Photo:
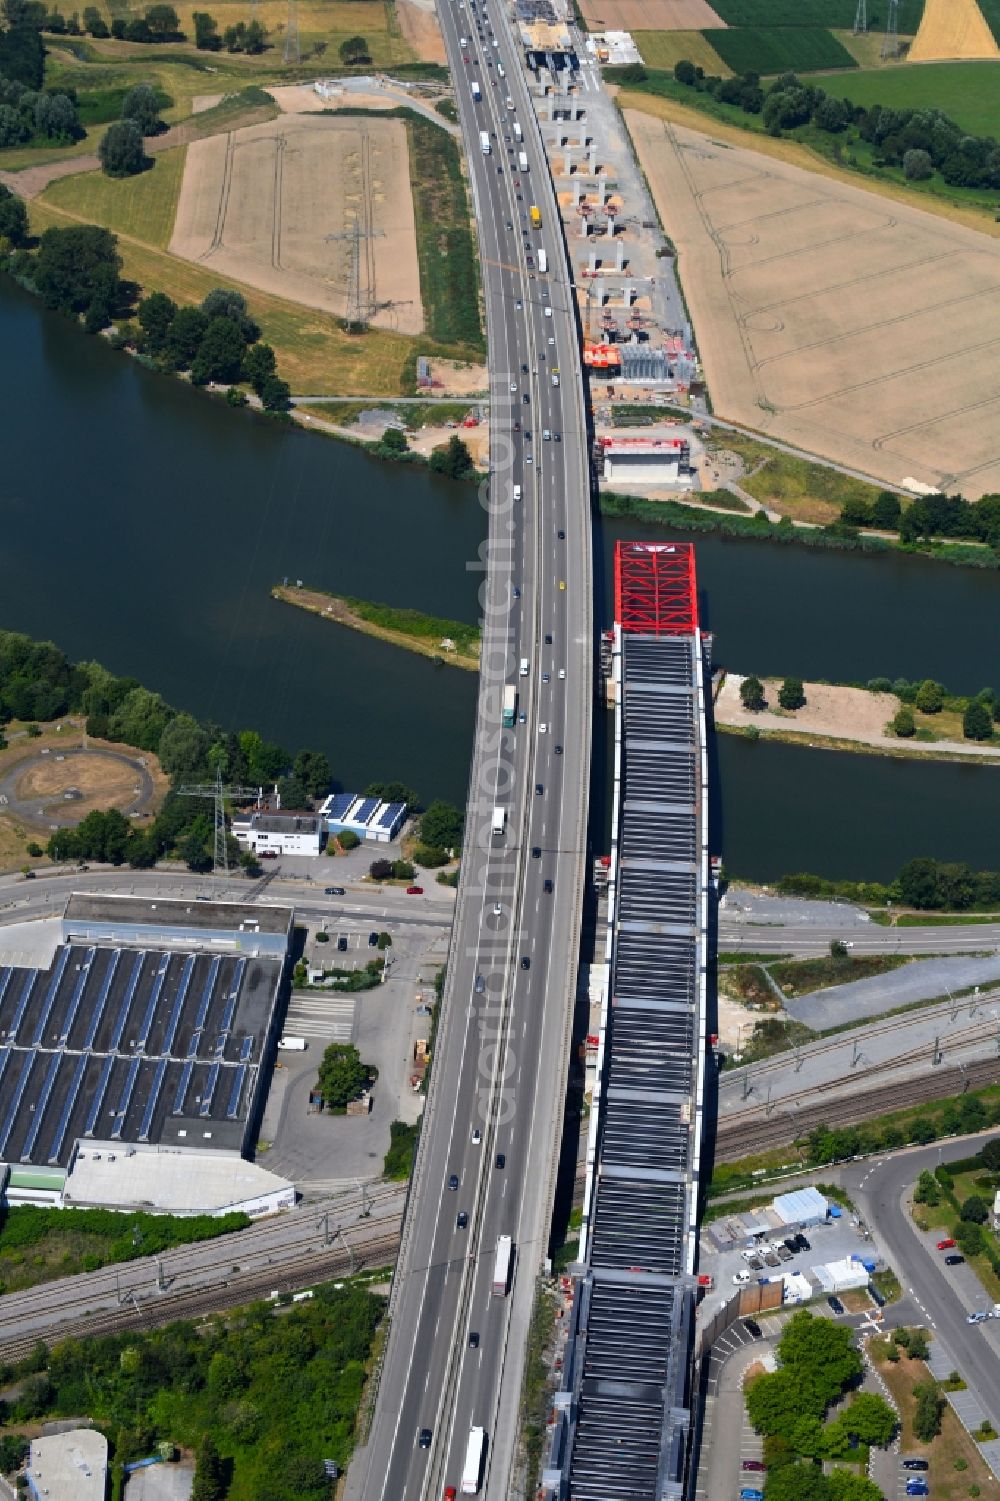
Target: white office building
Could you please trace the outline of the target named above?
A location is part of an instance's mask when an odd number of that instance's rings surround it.
[[[317,856],[322,853],[324,825],[320,815],[294,812],[269,811],[263,812],[252,812],[233,815],[232,832],[240,846],[253,852],[258,856],[271,854]]]

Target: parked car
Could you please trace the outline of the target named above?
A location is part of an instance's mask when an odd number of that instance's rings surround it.
[[[902,1466],[905,1470],[926,1472],[929,1468],[929,1462],[923,1458],[904,1458],[902,1461]]]
[[[739,1493],[740,1501],[764,1501],[763,1494],[761,1490],[754,1487],[742,1487]]]
[[[834,1314],[839,1315],[845,1313],[845,1308],[842,1302],[835,1296],[829,1296],[827,1300],[828,1305]]]
[[[416,895],[423,894],[423,887],[418,885],[411,885],[406,888],[406,894]]]
[[[954,1266],[964,1264],[966,1258],[961,1254],[949,1254],[945,1256],[945,1265],[950,1266]]]
[[[377,947],[378,943],[379,935],[377,931],[374,930],[369,932],[368,941],[369,947]]]
[[[936,1243],[936,1247],[939,1251],[948,1250],[954,1248],[956,1244],[954,1238],[948,1237],[940,1240]]]
[[[765,1468],[763,1462],[755,1459],[742,1460],[742,1469],[747,1471],[762,1472]]]

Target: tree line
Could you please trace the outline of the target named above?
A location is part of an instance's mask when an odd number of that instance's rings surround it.
[[[971,135],[942,111],[934,108],[890,108],[877,104],[865,108],[825,92],[819,85],[803,83],[794,73],[784,74],[765,86],[755,71],[725,79],[709,74],[687,59],[676,63],[672,74],[678,83],[760,119],[766,132],[775,136],[805,127],[838,138],[834,156],[843,159],[841,140],[866,143],[871,149],[875,167],[898,169],[907,181],[925,181],[937,173],[948,186],[992,191],[1000,188],[1000,144],[993,137]]]
[[[40,0],[4,0],[3,9],[9,25],[28,32],[76,36],[88,35],[99,40],[111,38],[132,43],[161,45],[188,41],[176,10],[170,3],[155,3],[146,7],[140,16],[112,15],[109,22],[96,5],[85,6],[82,12],[74,11],[67,16],[56,6],[49,8]],[[194,12],[195,44],[200,50],[258,53],[265,50],[267,31],[258,19],[229,26],[220,37],[215,18],[205,12]]]
[[[260,341],[260,329],[249,314],[244,296],[235,290],[216,288],[197,306],[179,307],[166,293],[154,292],[138,302],[137,325],[119,323],[113,343],[136,350],[157,369],[188,373],[194,385],[250,383],[266,412],[283,413],[290,405],[290,387],[277,375],[274,349]],[[96,333],[128,315],[135,301],[135,288],[123,280],[116,236],[100,226],[86,225],[45,230],[35,249],[26,248],[27,221],[24,209],[7,189],[0,185],[0,236],[8,232],[6,267],[17,280],[39,295],[47,307],[82,320],[86,331]],[[237,390],[229,393],[233,404],[245,404],[247,397]],[[138,126],[130,125],[138,140]]]
[[[911,544],[937,537],[981,541],[1000,553],[1000,495],[989,494],[972,503],[959,496],[937,494],[916,498],[902,508],[899,498],[889,492],[882,492],[871,505],[859,498],[846,502],[841,511],[841,520],[848,525],[898,531],[903,542]]]
[[[1000,910],[1000,871],[974,871],[967,863],[939,861],[930,857],[917,857],[903,866],[897,876],[889,883],[829,879],[810,873],[786,874],[773,884],[780,894],[813,898],[835,898],[875,906],[884,906],[888,903],[930,911]]]

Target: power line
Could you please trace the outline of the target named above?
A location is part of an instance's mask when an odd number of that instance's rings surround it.
[[[889,58],[898,56],[899,47],[898,30],[898,8],[899,0],[888,0],[888,9],[886,29],[880,56],[883,61]]]
[[[866,33],[868,29],[866,7],[866,0],[857,0],[857,6],[855,16],[853,31],[854,35]]]
[[[301,49],[298,16],[298,0],[289,0],[283,55],[284,64],[297,64],[301,63]]]

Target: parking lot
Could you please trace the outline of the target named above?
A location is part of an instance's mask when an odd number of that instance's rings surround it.
[[[711,1317],[733,1294],[738,1284],[734,1283],[734,1276],[749,1274],[749,1280],[778,1276],[794,1272],[806,1274],[813,1266],[854,1256],[869,1258],[876,1254],[870,1236],[846,1210],[840,1219],[831,1219],[824,1225],[807,1228],[804,1233],[810,1248],[779,1258],[777,1264],[763,1262],[760,1268],[750,1267],[743,1252],[750,1249],[751,1243],[744,1240],[721,1249],[713,1240],[713,1230],[725,1240],[724,1221],[716,1222],[702,1232],[699,1271],[714,1275],[715,1286],[704,1298],[699,1311],[699,1319]],[[792,1230],[784,1233],[774,1230],[760,1240],[780,1243]]]

